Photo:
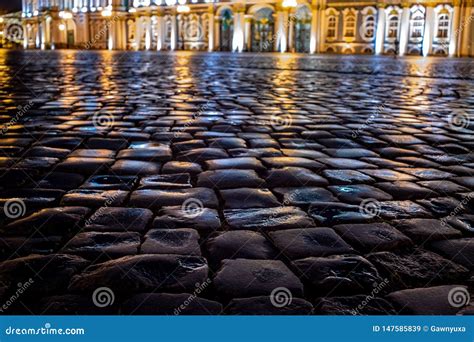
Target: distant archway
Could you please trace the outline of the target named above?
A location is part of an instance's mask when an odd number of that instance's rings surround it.
[[[232,51],[233,27],[233,11],[229,8],[225,8],[220,12],[219,23],[219,51]]]
[[[255,12],[253,16],[252,31],[252,39],[251,48],[253,52],[269,52],[273,51],[274,39],[274,28],[273,9],[268,7],[262,7]]]
[[[311,21],[311,12],[307,5],[303,5],[297,8],[295,18],[294,24],[295,32],[294,31],[295,39],[295,52],[301,52],[308,53],[310,50]]]

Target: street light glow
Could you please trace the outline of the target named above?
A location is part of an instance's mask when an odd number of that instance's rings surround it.
[[[177,12],[180,13],[189,13],[190,11],[190,7],[186,5],[178,5],[177,8]]]
[[[292,8],[297,7],[297,1],[295,0],[284,0],[282,4],[283,7],[286,8]]]

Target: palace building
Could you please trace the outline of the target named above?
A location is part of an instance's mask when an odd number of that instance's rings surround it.
[[[23,0],[22,18],[24,47],[31,49],[75,48],[89,49],[146,50],[176,50],[277,52],[371,54],[474,56],[474,21],[473,0],[406,1],[338,0],[123,0]]]

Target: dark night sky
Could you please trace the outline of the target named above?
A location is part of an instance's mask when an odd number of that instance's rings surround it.
[[[21,10],[21,0],[0,0],[0,11],[5,12],[16,11]]]

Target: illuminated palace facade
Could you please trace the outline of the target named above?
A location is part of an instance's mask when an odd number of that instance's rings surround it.
[[[474,23],[473,0],[408,1],[338,0],[108,0],[23,0],[22,19],[25,48],[47,49],[62,48],[135,50],[175,50],[281,52],[428,55],[474,56]]]

